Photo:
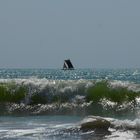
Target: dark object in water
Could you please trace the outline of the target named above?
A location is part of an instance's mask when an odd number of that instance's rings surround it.
[[[95,116],[90,116],[86,118],[81,122],[81,130],[84,131],[89,131],[93,130],[100,131],[98,130],[102,131],[100,130],[104,131],[107,131],[111,124],[110,122],[105,119],[101,117]]]
[[[66,59],[68,60],[64,60],[63,70],[74,70],[74,68],[70,60],[71,59]]]

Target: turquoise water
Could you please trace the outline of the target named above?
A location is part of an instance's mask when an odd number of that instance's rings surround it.
[[[23,139],[35,139],[60,140],[58,139],[67,140],[73,140],[80,139],[78,140],[107,139],[113,140],[130,139],[136,140],[140,138],[140,69],[81,69],[69,71],[65,71],[58,69],[0,69],[0,135],[0,139],[16,140]],[[115,127],[110,127],[107,133],[103,132],[97,132],[93,131],[83,132],[79,129],[81,120],[89,115],[100,116],[110,121],[110,117],[115,123]]]
[[[0,69],[0,78],[3,79],[23,78],[28,78],[35,77],[40,79],[43,78],[54,80],[64,80],[87,79],[103,79],[107,78],[113,80],[120,80],[129,81],[140,82],[140,69],[79,69],[72,71],[64,71],[60,69]]]

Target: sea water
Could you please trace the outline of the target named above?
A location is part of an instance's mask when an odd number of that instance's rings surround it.
[[[66,71],[58,69],[0,69],[0,139],[15,140],[61,140],[89,140],[98,139],[102,140],[106,139],[113,140],[132,139],[136,140],[140,139],[140,90],[140,69],[88,69],[66,70]],[[98,133],[94,130],[90,130],[85,132],[80,129],[81,121],[91,115],[95,116],[99,116],[107,120],[112,124],[107,131],[99,131]]]

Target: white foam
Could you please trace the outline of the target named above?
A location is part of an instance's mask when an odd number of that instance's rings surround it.
[[[76,80],[49,80],[45,78],[41,79],[35,78],[30,78],[28,79],[0,79],[0,83],[8,83],[13,82],[19,85],[25,85],[29,86],[28,85],[32,87],[37,87],[41,89],[46,88],[44,87],[49,87],[54,88],[58,90],[60,89],[61,92],[64,92],[68,90],[72,90],[70,91],[76,90],[80,87],[84,87],[87,88],[93,85],[93,82],[89,80],[82,80],[84,79]]]
[[[118,131],[120,130],[115,131],[110,129],[111,132],[112,130],[112,134],[108,136],[106,136],[104,137],[108,140],[134,140],[135,138],[135,133],[131,131]]]
[[[132,75],[135,76],[135,75],[139,75],[140,74],[139,70],[136,69],[133,73]]]
[[[132,130],[139,131],[140,129],[140,119],[136,119],[132,121],[133,120],[122,120],[106,118],[106,119],[110,121],[113,128],[117,129],[128,130]]]
[[[118,88],[122,87],[123,88],[127,88],[129,90],[136,91],[134,92],[139,92],[140,90],[140,84],[136,84],[132,82],[125,81],[113,80],[115,81],[111,81],[109,84],[111,88]]]
[[[11,130],[8,129],[4,136],[2,136],[0,137],[4,139],[9,138],[19,138],[17,137],[22,138],[20,137],[28,135],[39,134],[45,132],[45,128],[43,127],[37,127],[39,128],[27,129],[9,129]]]

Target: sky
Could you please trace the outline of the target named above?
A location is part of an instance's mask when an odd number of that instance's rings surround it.
[[[64,59],[70,58],[76,68],[140,68],[140,0],[1,0],[0,3],[0,68],[61,68],[63,64]]]

